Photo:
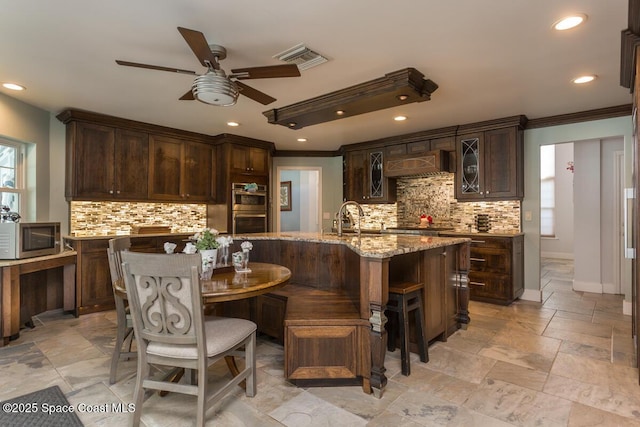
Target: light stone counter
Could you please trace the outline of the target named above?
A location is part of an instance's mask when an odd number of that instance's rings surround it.
[[[233,236],[234,240],[284,240],[346,245],[360,256],[370,258],[388,258],[398,255],[426,250],[453,245],[471,241],[467,237],[439,237],[399,234],[363,234],[359,237],[353,234],[346,234],[340,237],[333,233],[285,232],[239,234]]]

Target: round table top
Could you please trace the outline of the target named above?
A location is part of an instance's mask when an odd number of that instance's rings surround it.
[[[283,285],[291,276],[291,271],[287,268],[281,265],[265,263],[250,262],[249,265],[250,272],[237,273],[233,270],[228,272],[214,274],[210,280],[201,280],[203,301],[206,303],[211,303],[238,300],[252,297],[272,291]]]

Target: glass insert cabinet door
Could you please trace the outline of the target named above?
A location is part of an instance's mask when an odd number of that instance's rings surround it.
[[[463,194],[480,194],[480,178],[479,145],[480,143],[479,138],[473,138],[469,139],[464,139],[461,141],[462,165],[462,184],[461,189]]]
[[[370,191],[370,198],[381,198],[384,196],[383,191],[383,153],[380,151],[376,152],[370,152],[369,166],[370,180],[369,179]]]

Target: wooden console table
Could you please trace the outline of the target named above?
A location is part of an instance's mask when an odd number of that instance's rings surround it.
[[[76,259],[77,251],[65,251],[59,254],[25,259],[4,261],[0,262],[0,276],[1,320],[2,340],[0,347],[8,344],[9,340],[18,338],[20,329],[20,275],[56,268],[63,267],[63,310],[72,311],[77,317],[77,307],[75,285]]]

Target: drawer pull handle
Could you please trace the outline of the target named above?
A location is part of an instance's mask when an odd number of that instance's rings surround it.
[[[471,243],[479,243],[484,244],[485,242],[486,241],[478,240],[471,240]]]
[[[484,262],[486,262],[486,260],[481,258],[472,258],[474,257],[470,258],[471,261]]]
[[[486,284],[481,282],[470,281],[469,284],[471,285],[482,286],[486,286]]]

